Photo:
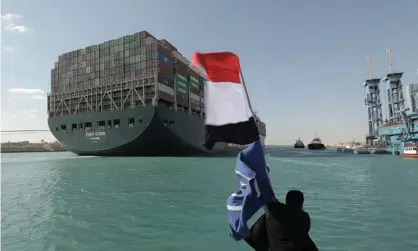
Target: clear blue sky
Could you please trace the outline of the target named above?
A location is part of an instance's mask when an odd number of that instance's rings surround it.
[[[215,0],[208,1],[198,0],[122,0],[118,1],[98,0],[42,0],[3,0],[1,14],[11,13],[21,16],[2,19],[2,95],[2,129],[47,129],[46,118],[46,104],[42,91],[50,92],[50,71],[59,54],[140,31],[147,30],[157,37],[169,40],[188,58],[194,50],[208,51],[231,50],[240,56],[253,105],[267,124],[268,135],[267,142],[277,144],[290,144],[299,136],[305,141],[311,140],[316,131],[326,144],[341,140],[363,139],[367,128],[367,116],[363,98],[362,82],[367,76],[366,56],[371,56],[373,61],[373,75],[380,77],[388,72],[386,48],[392,48],[394,69],[404,71],[404,85],[418,82],[417,72],[418,62],[418,0],[337,1],[333,0],[310,1],[300,0],[273,1]],[[24,136],[4,136],[2,141],[23,139],[38,140],[42,137],[49,139],[48,135],[33,134]],[[10,92],[14,88],[43,90],[16,90]]]

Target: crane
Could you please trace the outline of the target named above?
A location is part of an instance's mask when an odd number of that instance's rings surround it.
[[[389,73],[392,73],[393,69],[392,56],[392,50],[390,49],[389,48],[386,52],[388,53],[388,57],[389,69]]]
[[[370,80],[372,77],[371,61],[371,57],[369,56],[367,57],[366,57],[368,65],[368,79]]]

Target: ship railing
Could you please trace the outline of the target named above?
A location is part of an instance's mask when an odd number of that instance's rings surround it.
[[[81,113],[89,113],[95,111],[119,110],[124,109],[126,103],[130,103],[130,107],[146,106],[152,103],[156,92],[153,87],[155,84],[155,77],[146,77],[144,78],[132,78],[120,80],[114,83],[74,90],[68,92],[49,94],[48,97],[48,111],[49,117],[54,117],[58,115],[63,116],[73,115]],[[123,91],[124,93],[122,98],[115,100],[113,94],[118,92]],[[93,104],[94,100],[99,102],[100,107]],[[74,100],[74,102],[68,102],[68,100]]]
[[[116,80],[116,81],[112,83],[108,83],[101,85],[85,87],[86,88],[78,88],[73,90],[57,92],[54,93],[50,92],[47,93],[47,96],[54,96],[61,95],[76,94],[80,93],[87,92],[94,89],[112,90],[129,89],[133,86],[135,87],[146,86],[151,86],[156,84],[155,80],[155,76],[147,76],[149,77],[133,78],[127,78]],[[124,84],[130,84],[130,85],[124,88]],[[132,84],[135,82],[141,82],[138,84]],[[147,83],[147,80],[154,80],[152,81],[151,81]],[[116,86],[121,85],[122,87],[118,87]]]

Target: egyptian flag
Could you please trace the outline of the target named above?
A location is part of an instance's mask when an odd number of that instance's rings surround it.
[[[205,115],[206,113],[205,124],[206,132],[204,145],[206,149],[211,150],[217,142],[231,143],[241,145],[246,145],[254,142],[259,139],[259,134],[257,126],[251,110],[245,89],[240,77],[240,65],[238,56],[230,52],[216,52],[212,53],[193,53],[192,64],[201,68],[205,71],[207,80],[204,93],[205,103]]]

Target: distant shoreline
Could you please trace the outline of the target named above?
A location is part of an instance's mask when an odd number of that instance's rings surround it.
[[[52,150],[46,149],[12,149],[4,149],[6,150],[1,149],[0,153],[23,153],[40,152],[65,152],[69,151],[65,149],[56,149]]]
[[[57,142],[58,141],[49,143],[47,142],[41,141],[41,143],[32,143],[28,141],[21,141],[19,142],[2,142],[1,145],[0,153],[21,153],[42,152],[61,152],[68,151],[61,144]]]

